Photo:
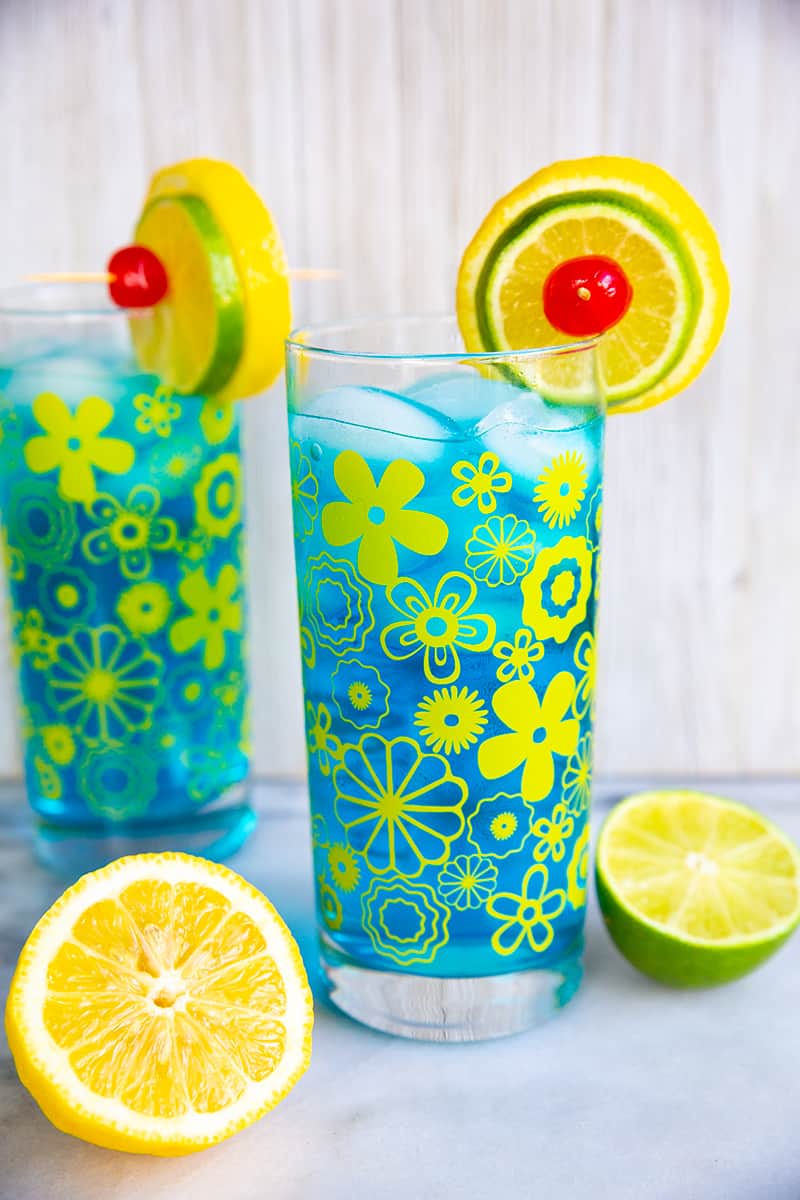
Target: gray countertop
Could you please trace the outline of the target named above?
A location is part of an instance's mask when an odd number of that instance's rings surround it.
[[[474,1045],[413,1044],[372,1032],[339,1015],[318,997],[313,1062],[302,1082],[272,1115],[217,1148],[183,1159],[163,1160],[113,1153],[82,1143],[53,1129],[18,1082],[4,1041],[0,1057],[0,1197],[4,1200],[115,1200],[128,1197],[146,1200],[351,1200],[357,1198],[500,1200],[792,1200],[800,1199],[800,936],[757,973],[722,990],[688,993],[665,989],[636,974],[614,951],[591,903],[585,981],[576,999],[549,1023],[521,1037]],[[231,865],[268,893],[291,924],[309,967],[315,962],[309,843],[303,787],[270,785],[255,789],[261,820],[257,832]],[[20,788],[0,788],[0,962],[3,1000],[22,940],[62,886],[31,860],[26,838],[27,816]],[[755,804],[800,840],[800,781],[706,782],[706,788]],[[594,804],[597,819],[625,791],[640,790],[645,780],[598,786]]]

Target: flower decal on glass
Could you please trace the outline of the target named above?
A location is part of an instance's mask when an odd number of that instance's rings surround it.
[[[579,740],[576,752],[568,761],[565,767],[562,779],[562,796],[569,812],[575,816],[579,816],[588,809],[591,793],[592,771],[592,734],[587,732]]]
[[[87,741],[107,742],[125,740],[133,731],[151,728],[153,711],[160,692],[162,661],[135,638],[127,639],[118,627],[106,625],[95,628],[76,628],[70,636],[59,641],[56,656],[48,671],[48,690],[51,703]]]
[[[528,870],[523,880],[520,893],[497,892],[487,903],[487,913],[502,923],[492,936],[491,944],[496,953],[505,956],[511,955],[526,942],[532,951],[541,952],[547,949],[554,937],[553,922],[562,912],[566,903],[566,895],[562,889],[548,890],[548,872],[545,866],[536,864]]]
[[[328,847],[327,862],[333,883],[341,892],[350,893],[354,891],[359,882],[361,870],[354,853],[350,846],[338,843]]]
[[[586,535],[589,542],[595,549],[599,546],[602,528],[602,485],[598,485],[590,499],[586,521]]]
[[[531,834],[532,812],[522,797],[500,793],[494,796],[481,799],[467,821],[467,840],[486,858],[501,860],[519,852]]]
[[[586,630],[579,638],[574,650],[574,662],[579,674],[578,679],[578,684],[573,705],[573,711],[578,718],[583,717],[591,708],[595,689],[596,669],[596,656],[594,635]]]
[[[176,496],[186,491],[202,460],[203,454],[202,444],[194,440],[188,435],[173,435],[161,445],[156,446],[149,451],[149,458],[153,481],[157,483],[163,496]]]
[[[496,673],[498,680],[503,683],[518,679],[528,682],[534,677],[535,671],[534,664],[542,659],[544,652],[544,647],[541,642],[535,642],[531,629],[523,628],[516,631],[513,642],[498,641],[493,648],[493,655],[501,661]]]
[[[468,855],[455,858],[443,867],[437,878],[437,889],[440,896],[446,903],[459,910],[467,910],[482,907],[495,890],[498,877],[498,870],[495,864],[489,860],[478,855]]]
[[[356,852],[362,854],[371,870],[381,875],[391,870],[405,877],[417,877],[426,866],[443,863],[449,855],[451,843],[460,835],[464,827],[463,807],[467,794],[467,786],[463,780],[453,775],[446,759],[437,755],[425,754],[412,739],[402,737],[389,742],[378,734],[366,734],[357,745],[344,745],[341,761],[333,773],[336,815],[347,832],[349,843]]]
[[[118,748],[103,746],[89,752],[80,765],[79,775],[82,792],[91,811],[106,820],[113,822],[129,820],[145,813],[156,792],[157,767],[154,755],[141,747]]]
[[[589,826],[587,821],[575,842],[567,869],[567,900],[574,909],[580,909],[585,905],[589,867]]]
[[[30,439],[25,445],[24,456],[29,469],[38,475],[58,470],[58,488],[67,500],[90,502],[96,494],[95,469],[118,475],[127,473],[133,465],[135,457],[133,446],[126,441],[102,435],[114,417],[114,408],[105,400],[94,396],[83,399],[74,412],[55,393],[41,393],[34,399],[32,412],[45,434]]]
[[[521,586],[524,600],[522,621],[533,629],[538,639],[551,639],[563,643],[586,616],[588,599],[591,589],[592,555],[586,539],[582,537],[563,537],[556,545],[539,549],[532,570],[522,579]]]
[[[181,417],[182,407],[174,398],[171,390],[159,385],[152,395],[142,393],[134,396],[133,405],[138,414],[134,423],[136,431],[144,435],[154,431],[161,438],[168,438],[172,432],[172,424]]]
[[[221,666],[226,656],[226,633],[241,633],[243,621],[241,601],[236,598],[241,584],[239,573],[230,563],[221,567],[216,582],[212,584],[202,568],[187,573],[178,585],[179,598],[192,614],[176,620],[169,631],[170,644],[177,653],[185,653],[198,644],[203,646],[203,664],[208,670]]]
[[[343,911],[341,902],[337,894],[327,882],[324,875],[318,876],[318,903],[323,922],[329,930],[336,931],[341,927],[343,920]]]
[[[163,584],[156,582],[144,582],[135,584],[121,593],[116,610],[124,625],[135,635],[151,635],[159,631],[166,623],[172,609],[172,600],[168,590]]]
[[[68,560],[78,535],[74,506],[64,502],[54,484],[27,480],[24,489],[16,489],[8,506],[7,519],[25,559],[42,566],[61,566]]]
[[[492,587],[511,584],[530,568],[534,555],[535,532],[527,522],[507,513],[507,515],[490,517],[485,524],[476,527],[466,544],[466,566],[476,579]]]
[[[496,510],[496,494],[509,493],[512,483],[512,478],[509,472],[500,470],[500,460],[495,453],[486,451],[481,455],[477,467],[466,460],[459,461],[451,469],[453,477],[463,482],[452,493],[453,502],[460,507],[465,507],[476,500],[481,513],[488,514]]]
[[[372,607],[372,593],[370,587],[358,577],[352,565],[346,560],[337,560],[324,553],[308,560],[303,586],[304,598],[303,617],[314,641],[337,655],[360,652],[364,647],[367,635],[375,625]]]
[[[568,814],[566,805],[562,803],[554,806],[550,818],[542,817],[535,821],[533,828],[534,835],[538,840],[534,850],[534,859],[538,862],[544,861],[550,857],[555,862],[559,862],[563,859],[565,851],[565,842],[572,834],[574,823],[573,818]]]
[[[97,590],[85,571],[78,568],[65,566],[41,572],[38,588],[42,611],[49,621],[67,623],[85,621],[96,604]]]
[[[432,962],[438,952],[448,941],[449,910],[441,904],[432,888],[424,884],[410,884],[399,878],[376,879],[362,896],[362,921],[376,954],[389,959],[403,966]]]
[[[104,564],[118,558],[122,574],[128,579],[143,579],[153,570],[151,552],[167,551],[174,547],[177,539],[177,526],[174,520],[158,516],[161,499],[156,489],[148,485],[138,485],[131,490],[124,505],[111,495],[99,494],[86,507],[86,514],[90,521],[100,527],[84,535],[83,544],[84,555],[92,563]]]
[[[71,731],[68,726],[61,724],[43,726],[40,731],[44,747],[51,760],[59,765],[67,765],[72,762],[75,755],[75,741]]]
[[[45,631],[42,613],[36,608],[14,613],[16,649],[20,656],[28,656],[33,667],[38,670],[46,669],[54,660],[58,651],[58,640]]]
[[[434,684],[448,684],[458,679],[461,669],[459,651],[480,652],[490,648],[495,635],[495,622],[492,616],[471,611],[477,592],[476,582],[462,573],[452,572],[441,577],[432,599],[419,583],[412,579],[399,579],[387,592],[387,600],[404,619],[384,627],[381,637],[381,645],[388,658],[400,662],[422,652],[425,678]]]
[[[13,581],[21,581],[25,579],[27,571],[27,566],[25,558],[21,550],[10,544],[5,530],[0,528],[0,540],[2,547],[2,555],[7,578]]]
[[[241,521],[242,501],[242,483],[239,456],[233,453],[226,453],[205,466],[194,489],[197,524],[212,537],[227,538]]]
[[[554,755],[568,756],[576,750],[580,724],[570,713],[575,691],[575,681],[568,672],[560,672],[552,678],[541,701],[532,685],[518,680],[501,686],[492,696],[492,706],[498,718],[511,731],[491,737],[482,743],[478,752],[478,765],[483,776],[488,779],[500,778],[522,767],[520,790],[523,799],[532,802],[541,801],[551,792],[554,782]]]
[[[218,445],[225,441],[233,428],[235,415],[234,402],[211,396],[206,399],[202,405],[199,422],[206,441],[209,445]]]
[[[33,755],[33,764],[38,790],[43,798],[54,801],[59,799],[62,794],[62,784],[60,776],[51,763],[39,755]]]
[[[585,457],[574,450],[568,450],[554,458],[548,467],[543,470],[538,479],[534,492],[534,498],[543,521],[551,528],[560,528],[571,523],[579,512],[586,490],[588,475]]]
[[[390,690],[375,667],[364,664],[354,658],[340,659],[332,676],[332,698],[342,720],[359,729],[377,729],[388,714]]]
[[[311,461],[303,452],[299,442],[293,441],[290,448],[291,466],[291,490],[294,516],[295,536],[301,540],[305,540],[313,530],[318,513],[318,499],[319,485],[312,469]]]
[[[420,555],[435,556],[444,546],[448,537],[448,525],[437,515],[405,507],[419,495],[425,484],[424,473],[413,463],[400,459],[389,463],[377,484],[365,459],[355,451],[347,450],[337,456],[334,466],[334,478],[346,500],[329,502],[322,511],[322,528],[325,539],[330,545],[338,547],[358,542],[357,564],[360,574],[371,583],[386,587],[398,578],[398,545]]]
[[[448,688],[439,689],[430,696],[424,698],[417,710],[414,723],[420,730],[427,745],[437,752],[444,750],[446,754],[459,753],[477,741],[487,722],[488,716],[485,705],[476,691],[470,691],[465,685],[459,689],[455,684]]]
[[[332,721],[330,711],[324,703],[315,706],[309,701],[306,705],[306,720],[308,732],[308,748],[310,756],[316,756],[319,769],[324,776],[330,775],[332,763],[341,758],[342,748],[341,740],[330,732]]]

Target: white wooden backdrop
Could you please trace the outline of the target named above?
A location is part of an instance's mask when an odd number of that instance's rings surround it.
[[[733,281],[733,306],[723,347],[698,385],[657,411],[612,420],[609,437],[601,641],[600,767],[617,772],[763,772],[800,770],[800,159],[800,4],[795,0],[0,0],[0,161],[3,165],[0,279],[7,283],[30,269],[96,268],[129,234],[147,177],[155,167],[197,153],[230,158],[247,170],[276,213],[293,263],[343,266],[342,283],[297,287],[294,307],[299,320],[373,311],[434,310],[450,307],[459,252],[495,197],[550,159],[600,152],[626,153],[657,161],[678,175],[707,209],[718,227]],[[258,468],[250,472],[256,766],[261,773],[294,774],[304,770],[291,557],[283,394],[279,387],[249,409]],[[14,773],[10,672],[7,661],[0,682],[0,773]]]

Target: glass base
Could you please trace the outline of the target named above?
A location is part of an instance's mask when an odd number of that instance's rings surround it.
[[[34,854],[42,864],[61,875],[73,878],[100,867],[121,856],[138,853],[166,851],[182,851],[217,861],[227,859],[239,849],[254,829],[257,818],[249,802],[249,788],[244,784],[238,784],[227,792],[214,805],[187,816],[162,821],[154,820],[111,825],[59,825],[39,819],[34,828]]]
[[[341,961],[324,946],[321,960],[329,998],[344,1013],[364,1024],[384,1032],[411,1039],[442,1042],[465,1042],[491,1039],[517,1034],[541,1024],[568,1002],[578,989],[582,975],[581,951],[568,960],[550,968],[471,978],[440,978],[389,971],[378,971]]]

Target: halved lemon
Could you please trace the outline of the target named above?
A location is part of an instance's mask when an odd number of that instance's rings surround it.
[[[768,958],[785,942],[800,921],[800,854],[794,843],[762,815],[745,806],[723,798],[693,791],[658,791],[630,796],[613,809],[600,832],[596,863],[597,896],[612,939],[631,964],[656,979],[678,986],[706,986],[724,983],[744,975]]]
[[[39,921],[21,952],[5,1009],[7,1035],[19,1076],[50,1120],[64,1131],[104,1147],[157,1155],[176,1155],[204,1149],[247,1126],[281,1101],[309,1064],[313,1015],[311,995],[300,955],[289,931],[270,902],[242,878],[223,866],[177,852],[126,857],[78,880]]]
[[[136,234],[137,241],[157,253],[164,263],[169,281],[168,295],[149,312],[133,317],[131,323],[136,350],[145,369],[157,370],[167,384],[182,392],[218,395],[222,401],[240,399],[263,391],[275,381],[283,366],[284,344],[291,322],[288,268],[277,225],[254,189],[237,168],[222,160],[192,159],[161,170],[152,179]]]
[[[543,305],[544,284],[555,266],[582,255],[602,255],[620,264],[633,288],[633,300],[623,318],[602,337],[600,361],[610,411],[641,409],[662,402],[687,386],[702,370],[720,339],[728,307],[729,287],[716,236],[704,213],[681,185],[660,168],[625,157],[596,157],[556,163],[536,173],[495,204],[464,253],[458,278],[456,311],[468,351],[503,351],[563,345],[572,341],[548,322]],[[579,399],[588,384],[575,355],[564,355],[533,367],[542,390],[554,399]]]

